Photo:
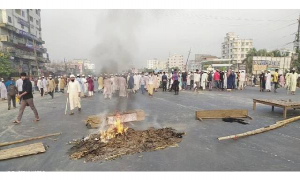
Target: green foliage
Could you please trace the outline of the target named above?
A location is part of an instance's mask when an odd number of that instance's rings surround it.
[[[12,65],[10,59],[10,55],[8,53],[4,52],[0,52],[0,75],[5,76],[9,76],[13,71]]]

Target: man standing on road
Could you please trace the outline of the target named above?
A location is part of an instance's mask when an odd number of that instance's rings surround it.
[[[218,68],[214,74],[214,78],[215,84],[216,89],[219,90],[220,86],[219,88],[220,74]]]
[[[98,79],[98,92],[103,92],[103,82],[104,80],[102,75],[101,73]]]
[[[221,71],[220,74],[220,80],[219,85],[221,90],[224,90],[224,79],[225,75],[224,71]]]
[[[52,98],[53,100],[54,96],[54,92],[55,88],[56,84],[55,86],[55,81],[53,80],[51,75],[49,76],[48,87],[48,91],[50,95]]]
[[[278,79],[279,81],[278,76],[278,69],[275,69],[274,78],[273,76],[274,88],[274,93],[277,93],[277,91],[276,91],[279,86],[279,82]]]
[[[175,69],[172,77],[174,86],[175,95],[178,95],[179,93],[179,76],[177,72],[177,69]]]
[[[8,110],[12,109],[11,108],[11,100],[13,103],[13,107],[16,108],[16,96],[18,93],[18,91],[17,86],[16,88],[14,81],[12,80],[14,79],[10,80],[7,82],[8,100]]]
[[[21,122],[22,116],[25,109],[28,105],[30,106],[35,116],[35,120],[34,121],[36,122],[40,120],[39,117],[38,113],[34,105],[33,98],[32,89],[32,85],[30,81],[27,77],[26,73],[22,72],[24,73],[21,73],[21,78],[23,82],[23,86],[22,87],[23,91],[18,95],[20,100],[22,98],[21,104],[19,112],[17,119],[17,120],[14,121],[15,124],[20,124]]]
[[[204,71],[201,78],[201,85],[203,90],[207,89],[206,88],[208,77],[207,73],[208,72]]]
[[[70,115],[74,115],[74,113],[73,111],[75,107],[78,107],[78,111],[81,111],[80,97],[81,93],[81,89],[80,85],[78,81],[75,81],[75,77],[72,73],[72,75],[70,75],[70,82],[68,84],[67,92],[68,94],[70,106]]]
[[[244,89],[244,85],[246,76],[243,70],[240,74],[239,81],[239,89],[242,90]]]
[[[193,89],[194,85],[194,72],[191,71],[190,76],[190,90]]]
[[[200,86],[200,76],[199,71],[197,68],[196,71],[194,74],[194,82],[196,85],[195,89],[194,90],[194,91],[198,90],[198,89]]]
[[[186,90],[187,88],[187,74],[184,70],[183,72],[182,75],[181,79],[182,77],[182,86],[183,90]]]
[[[58,77],[55,77],[54,81],[55,83],[55,93],[59,92],[58,91],[59,82]]]
[[[290,79],[290,85],[289,85],[291,92],[292,90],[292,95],[296,95],[295,94],[297,83],[298,75],[295,71],[295,68],[293,68],[291,72]]]
[[[21,78],[21,76],[16,82],[16,86],[18,90],[18,94],[21,94],[22,91],[23,81]],[[19,99],[19,104],[21,104],[21,99]]]
[[[167,81],[168,79],[165,73],[166,72],[163,72],[162,81],[163,88],[163,92],[167,90]]]

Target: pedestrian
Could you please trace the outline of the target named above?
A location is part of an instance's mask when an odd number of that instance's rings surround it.
[[[23,81],[21,78],[21,76],[16,82],[16,86],[18,89],[18,94],[21,94],[22,91]],[[21,99],[19,99],[19,104],[21,104]]]
[[[18,90],[17,87],[16,87],[14,82],[12,78],[11,80],[7,81],[6,86],[7,84],[7,89],[8,105],[8,110],[12,109],[11,108],[11,102],[13,103],[13,107],[16,108],[16,95],[18,94]]]
[[[120,87],[119,93],[119,97],[127,97],[127,82],[125,77],[123,76],[125,75],[121,76],[120,77],[118,81],[119,81],[119,89]]]
[[[137,92],[138,92],[138,91],[140,87],[140,78],[141,78],[140,74],[136,74],[133,76],[134,80],[134,91]]]
[[[190,74],[190,91],[194,86],[194,72],[191,71]]]
[[[241,71],[239,79],[239,89],[242,90],[244,89],[244,84],[245,82],[246,76],[244,72],[245,71]]]
[[[285,87],[287,90],[287,94],[288,92],[289,90],[290,92],[290,86],[291,82],[290,84],[291,76],[291,75],[290,71],[288,71],[285,76],[286,84],[285,82]]]
[[[285,85],[285,80],[283,75],[281,73],[279,76],[279,83],[281,87],[284,87]]]
[[[105,75],[104,77],[103,84],[104,89],[103,90],[103,94],[105,99],[109,98],[110,100],[112,96],[112,89],[111,85],[112,87],[112,82],[110,78]]]
[[[55,85],[55,93],[59,92],[58,91],[58,88],[59,84],[58,77],[56,75],[54,79]]]
[[[213,79],[214,80],[216,89],[219,90],[219,88],[220,74],[218,68],[214,74]]]
[[[204,71],[204,72],[201,77],[201,86],[204,91],[206,88],[206,87],[208,80],[208,76],[207,71]]]
[[[278,69],[275,69],[275,72],[273,76],[274,89],[274,93],[277,93],[277,88],[279,88],[279,80],[278,73]]]
[[[13,123],[18,124],[22,123],[21,122],[22,116],[24,111],[26,107],[26,106],[30,106],[35,116],[35,120],[33,121],[37,122],[40,120],[39,117],[37,110],[34,105],[33,98],[32,89],[32,85],[28,78],[27,77],[26,73],[22,72],[24,73],[21,73],[21,80],[23,81],[22,84],[22,91],[18,96],[19,99],[22,99],[21,104],[18,115],[17,120],[13,121]]]
[[[41,97],[43,97],[45,93],[46,85],[46,81],[44,76],[42,76],[40,89]]]
[[[266,80],[266,88],[267,92],[271,92],[271,75],[270,71],[267,71],[266,76],[265,74]]]
[[[191,76],[190,72],[188,72],[187,79],[187,85],[186,90],[190,89],[190,84],[191,86],[190,82],[191,84],[190,76]]]
[[[181,81],[182,79],[182,86],[183,90],[186,90],[187,88],[187,74],[184,70],[182,73]]]
[[[209,86],[209,91],[213,90],[212,89],[212,84],[213,78],[212,71],[210,71],[207,78]]]
[[[129,77],[128,84],[128,88],[129,88],[131,92],[135,93],[134,86],[134,78],[132,72]]]
[[[74,115],[74,113],[73,111],[75,107],[79,107],[78,108],[79,113],[81,110],[80,95],[81,97],[81,88],[79,83],[77,82],[79,81],[75,81],[75,77],[72,73],[72,75],[70,75],[70,82],[68,84],[67,91],[69,99],[70,107],[70,115]]]
[[[223,89],[227,89],[227,71],[225,71],[224,74],[224,78],[223,85],[224,83],[223,88]]]
[[[34,80],[32,76],[30,79],[32,86],[32,91],[33,95],[34,93],[35,89],[34,91],[35,87],[34,89],[35,85]]]
[[[66,82],[63,76],[59,78],[59,88],[60,92],[64,93],[64,90]]]
[[[230,69],[229,70],[227,73],[227,89],[231,91],[233,89],[235,89],[235,72]]]
[[[49,76],[48,87],[48,91],[49,93],[53,100],[54,96],[55,85],[56,87],[54,79],[53,80],[51,75]]]
[[[38,91],[41,93],[42,82],[41,77],[39,77],[37,83]]]
[[[173,81],[175,94],[173,95],[178,95],[179,93],[179,76],[177,72],[177,69],[175,69],[172,77]]]
[[[195,90],[194,88],[195,91],[198,90],[199,86],[200,88],[200,77],[201,79],[200,73],[198,69],[196,69],[196,71],[194,75],[194,82],[196,85]]]
[[[1,98],[2,100],[6,100],[7,98],[7,89],[5,85],[4,80],[2,77],[0,83],[0,88]]]
[[[220,75],[219,86],[221,90],[224,90],[224,77],[225,75],[224,71],[220,71]]]
[[[103,76],[101,73],[98,79],[98,92],[103,92],[103,82],[104,84],[103,80],[104,82]]]
[[[43,76],[42,80],[43,90],[43,96],[48,94],[48,87],[49,83],[48,85],[48,79]]]
[[[88,96],[91,97],[93,96],[94,88],[94,83],[92,78],[91,75],[88,75],[88,81],[87,79],[88,87]]]
[[[293,68],[291,72],[290,79],[290,89],[292,93],[292,95],[296,95],[295,94],[297,83],[298,75],[295,71],[295,68]]]
[[[266,80],[265,74],[264,71],[262,71],[259,77],[260,81],[260,92],[263,92],[265,90]]]
[[[143,95],[145,91],[146,80],[144,74],[145,73],[142,73],[139,84],[141,85],[141,90]]]
[[[165,73],[166,72],[163,72],[162,81],[163,88],[163,92],[166,92],[167,88],[167,81],[168,79]]]
[[[87,79],[86,78],[84,74],[81,76],[82,89],[80,90],[82,90],[81,93],[81,97],[87,97],[88,87]]]

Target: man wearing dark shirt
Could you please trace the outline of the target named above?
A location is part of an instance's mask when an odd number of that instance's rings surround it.
[[[35,120],[33,121],[39,121],[39,118],[38,113],[34,105],[33,101],[32,88],[32,84],[28,78],[25,76],[27,76],[26,73],[21,73],[21,77],[23,81],[22,92],[18,95],[21,100],[22,97],[22,100],[19,112],[17,119],[17,120],[14,121],[15,124],[17,124],[21,123],[22,116],[24,111],[26,107],[26,106],[30,106],[32,110],[33,111],[35,116]]]
[[[224,73],[222,70],[220,73],[220,80],[219,85],[221,90],[224,90]]]
[[[166,77],[165,72],[163,72],[162,80],[163,90],[164,91],[166,91],[167,81],[167,75]]]
[[[186,90],[187,86],[187,73],[184,71],[182,74],[182,84],[183,88],[182,86],[183,90]]]

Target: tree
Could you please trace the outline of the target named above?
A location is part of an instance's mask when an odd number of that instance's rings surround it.
[[[5,76],[9,76],[13,71],[12,65],[10,59],[10,55],[6,52],[0,52],[0,75]]]

